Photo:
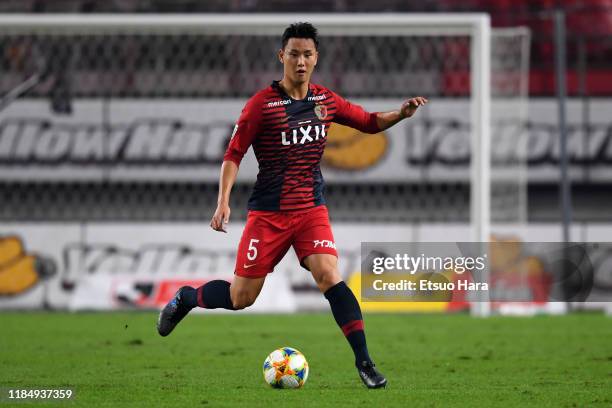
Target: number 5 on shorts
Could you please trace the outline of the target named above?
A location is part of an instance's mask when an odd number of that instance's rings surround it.
[[[257,255],[257,248],[253,245],[259,242],[259,240],[257,239],[251,239],[250,241],[248,250],[247,255],[248,260],[252,261],[256,259]],[[251,252],[252,250],[252,254]]]

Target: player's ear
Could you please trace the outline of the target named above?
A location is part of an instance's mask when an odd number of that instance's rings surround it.
[[[315,51],[314,56],[314,66],[316,66],[318,61],[318,57],[319,55],[318,51]]]
[[[280,62],[283,63],[284,51],[283,49],[279,49],[278,53],[278,57]]]

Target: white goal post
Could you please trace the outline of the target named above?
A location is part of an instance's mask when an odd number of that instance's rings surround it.
[[[488,14],[459,13],[455,14],[438,13],[434,14],[394,14],[305,14],[301,15],[255,14],[157,15],[153,14],[135,15],[84,15],[72,14],[30,15],[16,14],[0,16],[0,33],[14,35],[67,35],[137,34],[144,32],[148,34],[167,34],[178,33],[220,35],[255,35],[278,36],[287,25],[296,21],[308,21],[318,27],[321,36],[332,35],[350,36],[355,35],[403,35],[432,36],[449,35],[468,36],[471,42],[470,56],[471,144],[473,148],[470,173],[470,223],[472,230],[471,239],[476,242],[488,242],[490,233],[490,128],[491,94],[490,76],[491,66],[491,28]]]
[[[131,15],[84,15],[74,14],[28,15],[18,14],[0,15],[0,35],[16,37],[37,37],[73,36],[78,41],[87,41],[87,36],[137,36],[141,35],[162,36],[239,36],[243,39],[252,36],[280,37],[283,30],[290,24],[297,21],[309,21],[318,28],[320,36],[350,37],[367,36],[376,37],[393,36],[404,37],[407,42],[413,41],[415,37],[432,38],[443,36],[457,36],[469,40],[469,76],[463,80],[469,83],[469,98],[469,142],[471,147],[469,163],[469,219],[470,235],[463,240],[486,243],[490,240],[491,218],[491,74],[492,61],[491,42],[492,32],[488,14],[457,13],[371,14],[333,14],[243,14],[159,15],[153,14]],[[478,316],[489,314],[487,302],[477,302],[474,311]],[[438,47],[437,63],[443,64],[445,52],[443,47]],[[385,47],[373,40],[374,47]],[[95,58],[90,49],[88,58]],[[273,58],[273,49],[268,58]],[[463,55],[455,59],[466,59]],[[402,97],[416,96],[407,94]],[[404,72],[395,72],[401,76]]]

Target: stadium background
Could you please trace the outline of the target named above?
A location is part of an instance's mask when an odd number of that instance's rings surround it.
[[[5,283],[0,304],[2,308],[123,308],[159,306],[180,282],[231,275],[233,257],[256,167],[244,164],[232,194],[231,238],[216,236],[205,228],[216,205],[218,167],[235,119],[245,99],[281,74],[273,54],[277,46],[275,37],[132,34],[113,35],[81,36],[3,36],[0,92],[6,94],[33,74],[41,74],[38,83],[22,97],[3,106],[1,131],[2,177],[0,181]],[[493,120],[499,110],[527,111],[510,118],[510,130],[494,127],[494,133],[527,134],[531,143],[522,157],[500,157],[513,163],[513,181],[491,179],[492,224],[504,225],[497,240],[560,241],[559,157],[552,11],[560,6],[566,12],[569,157],[573,207],[572,240],[608,241],[610,190],[610,123],[612,14],[606,1],[477,2],[426,1],[415,5],[391,1],[381,3],[332,1],[302,3],[290,1],[171,1],[52,1],[2,1],[0,10],[5,13],[221,13],[300,12],[489,12],[493,28],[528,27],[527,51],[520,49],[526,37],[494,42]],[[405,96],[423,94],[436,101],[408,125],[364,139],[346,129],[335,131],[324,157],[327,199],[342,257],[341,270],[347,280],[358,270],[360,240],[468,240],[470,216],[469,152],[451,145],[469,132],[469,40],[443,36],[387,38],[386,48],[375,38],[336,38],[323,48],[315,79],[372,110],[387,109]],[[296,266],[290,253],[274,275],[299,301],[285,310],[326,309],[326,305],[307,274]],[[598,301],[610,299],[606,247],[597,253],[601,267],[594,282]],[[412,144],[420,135],[437,140],[425,148]],[[128,140],[119,150],[112,140]],[[507,110],[501,99],[511,100]],[[15,284],[12,273],[21,276]]]
[[[292,21],[307,13],[415,13],[488,13],[496,33],[492,48],[494,80],[493,128],[509,138],[525,134],[532,144],[516,151],[493,148],[511,178],[491,179],[491,226],[497,240],[517,242],[510,272],[524,277],[553,273],[526,242],[563,241],[559,180],[560,165],[553,14],[558,8],[565,12],[567,36],[567,121],[573,213],[571,240],[597,242],[590,267],[582,271],[581,295],[564,304],[534,298],[536,290],[525,278],[509,289],[534,299],[495,312],[518,314],[560,313],[564,316],[470,318],[467,302],[390,305],[364,304],[369,345],[391,382],[384,394],[355,392],[350,353],[309,275],[298,267],[291,252],[269,278],[260,299],[248,313],[191,315],[171,337],[160,339],[153,328],[158,309],[180,284],[231,277],[235,252],[254,175],[253,160],[247,159],[232,194],[229,235],[214,233],[207,226],[216,205],[218,168],[235,119],[248,96],[282,74],[274,56],[278,37],[132,34],[54,36],[35,33],[14,35],[0,27],[0,97],[0,139],[0,404],[7,388],[73,387],[82,406],[174,406],[195,403],[212,406],[268,406],[276,404],[423,406],[611,406],[610,332],[610,305],[612,301],[612,251],[607,243],[612,227],[609,206],[612,189],[612,2],[608,0],[502,0],[348,1],[174,0],[70,1],[0,0],[3,18],[29,13],[42,17],[51,15],[205,13],[226,15],[289,12]],[[323,172],[327,182],[326,195],[341,259],[340,270],[348,280],[360,269],[360,241],[470,241],[469,152],[464,151],[469,131],[469,42],[462,36],[429,37],[334,39],[322,42],[321,59],[315,79],[371,110],[393,108],[403,97],[424,94],[432,102],[409,123],[368,138],[337,128],[327,147]],[[308,357],[312,371],[307,388],[296,394],[270,392],[258,378],[265,353],[284,344],[297,347]],[[37,85],[15,100],[6,99],[7,93],[34,74]],[[408,144],[422,137],[437,141],[430,145]],[[501,118],[510,122],[507,130],[494,122]],[[372,311],[456,313],[403,314]],[[114,139],[131,143],[115,150]]]

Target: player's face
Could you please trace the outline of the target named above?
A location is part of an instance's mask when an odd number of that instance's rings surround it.
[[[318,54],[313,39],[297,38],[290,38],[285,47],[279,51],[279,58],[284,66],[284,77],[295,83],[300,83],[309,82],[318,58]]]

